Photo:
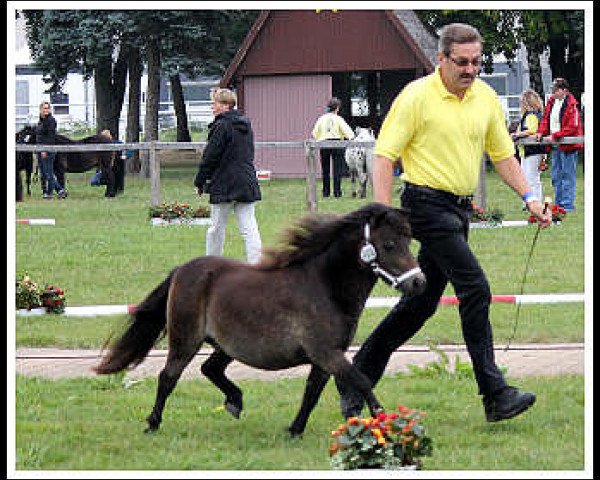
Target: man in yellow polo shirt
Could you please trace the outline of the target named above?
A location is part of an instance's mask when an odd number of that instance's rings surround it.
[[[479,392],[482,396],[486,419],[491,422],[512,418],[529,408],[535,401],[535,395],[509,386],[495,363],[489,311],[491,292],[486,276],[468,244],[469,222],[472,207],[471,198],[477,186],[483,153],[487,152],[502,180],[523,198],[530,212],[545,229],[552,221],[544,212],[540,199],[534,198],[514,153],[514,146],[506,127],[501,106],[495,92],[477,77],[482,56],[482,39],[476,28],[463,24],[452,24],[444,27],[440,33],[438,49],[438,65],[434,73],[409,83],[398,95],[385,119],[375,146],[374,177],[374,200],[389,205],[392,200],[393,162],[401,159],[405,184],[401,197],[402,206],[410,209],[410,221],[413,235],[420,243],[418,261],[427,281],[425,293],[411,297],[403,297],[362,345],[353,362],[375,385],[382,375],[393,351],[412,337],[435,312],[447,283],[451,283],[459,300],[459,310],[463,335],[472,363]],[[364,403],[360,394],[339,382],[342,413],[347,417],[359,415]]]

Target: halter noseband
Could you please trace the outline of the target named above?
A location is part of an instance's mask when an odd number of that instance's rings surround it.
[[[414,276],[422,273],[420,268],[416,267],[409,270],[398,276],[392,274],[380,266],[378,262],[376,262],[377,254],[375,247],[369,240],[370,234],[370,227],[367,222],[364,227],[364,237],[365,243],[361,249],[360,253],[360,257],[363,262],[370,266],[374,274],[388,283],[394,288],[397,288],[406,280]]]

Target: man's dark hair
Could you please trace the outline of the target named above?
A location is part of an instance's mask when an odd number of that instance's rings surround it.
[[[453,44],[478,43],[483,44],[483,40],[480,34],[476,28],[470,25],[461,23],[455,23],[446,25],[441,29],[438,44],[438,51],[446,56],[450,55]]]
[[[553,81],[552,90],[554,91],[557,89],[567,89],[568,91],[569,86],[567,81],[563,78],[557,78]]]

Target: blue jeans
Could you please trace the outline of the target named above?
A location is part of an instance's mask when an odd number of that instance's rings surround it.
[[[576,180],[576,170],[578,155],[578,151],[565,152],[555,147],[552,151],[551,180],[554,187],[555,193],[554,203],[562,207],[568,212],[575,210]]]
[[[45,158],[38,154],[38,160],[41,171],[43,190],[44,195],[53,195],[54,191],[59,192],[62,190],[62,186],[58,182],[54,174],[54,160],[56,156],[56,152],[46,152],[47,154]]]

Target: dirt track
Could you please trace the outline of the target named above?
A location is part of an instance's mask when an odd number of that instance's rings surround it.
[[[507,367],[507,377],[555,375],[564,374],[584,374],[585,345],[578,343],[568,344],[513,344],[507,352],[504,345],[497,345],[495,353],[497,365]],[[99,350],[68,350],[45,348],[19,348],[16,353],[16,374],[54,378],[95,376],[91,368],[98,363],[100,354]],[[413,345],[405,345],[394,353],[386,370],[387,374],[402,371],[408,371],[408,364],[423,366],[430,362],[439,362],[440,356],[425,346]],[[238,362],[233,362],[227,369],[228,376],[232,379],[250,379],[273,380],[280,378],[307,375],[309,367],[304,366],[278,371],[265,371],[248,367]],[[156,376],[165,364],[166,350],[153,350],[142,364],[128,373],[128,378],[135,379],[147,376]],[[449,356],[449,368],[453,371],[457,354],[462,362],[470,361],[464,345],[446,345],[438,347]],[[183,378],[201,378],[200,366],[212,350],[203,348],[183,373]],[[350,359],[355,352],[354,348],[347,354]]]

